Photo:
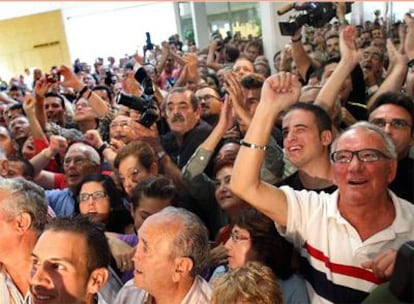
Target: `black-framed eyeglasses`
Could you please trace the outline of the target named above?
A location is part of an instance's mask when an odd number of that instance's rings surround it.
[[[376,52],[364,52],[363,54],[363,58],[366,59],[370,58],[371,57],[372,59],[379,60],[381,59],[381,54]]]
[[[111,129],[118,127],[124,128],[129,127],[130,127],[130,125],[128,121],[123,121],[119,122],[114,122],[110,124],[110,128],[113,128]]]
[[[89,193],[83,193],[79,195],[79,200],[80,202],[84,202],[89,201],[89,198],[92,198],[93,201],[96,201],[104,198],[107,197],[107,193],[104,191],[95,191],[97,192]]]
[[[397,129],[403,129],[408,127],[411,128],[412,126],[406,120],[402,119],[396,119],[388,120],[380,118],[375,118],[377,119],[372,119],[370,122],[375,125],[381,128],[385,128],[385,127],[388,123],[392,128]]]
[[[334,152],[330,155],[332,162],[337,163],[350,163],[355,155],[356,155],[359,161],[362,162],[375,162],[381,159],[389,159],[391,158],[381,151],[376,149],[363,149],[361,150],[356,151],[344,150],[339,150]]]
[[[239,233],[232,232],[231,233],[230,237],[232,241],[236,243],[242,241],[251,240],[251,238],[249,237],[244,236],[237,234]]]
[[[206,94],[202,96],[198,96],[198,97],[200,101],[205,100],[215,99],[220,100],[219,98],[213,95],[209,94]]]
[[[75,166],[80,166],[84,164],[87,160],[86,158],[82,157],[78,157],[70,158],[72,157],[68,157],[64,159],[64,165],[68,165],[73,161]]]

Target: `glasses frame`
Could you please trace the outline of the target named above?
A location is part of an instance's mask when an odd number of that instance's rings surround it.
[[[378,161],[381,159],[391,159],[391,157],[390,157],[383,152],[377,149],[369,148],[365,149],[363,149],[355,151],[347,150],[338,150],[330,154],[330,158],[333,163],[342,164],[346,164],[351,163],[355,155],[356,155],[358,160],[363,163],[369,163]],[[363,152],[373,152],[373,155],[376,155],[375,159],[369,160],[362,158],[361,154],[360,153]],[[351,157],[350,159],[336,160],[335,157],[338,153],[350,153]]]
[[[388,125],[389,125],[394,129],[401,130],[407,128],[412,128],[412,124],[411,126],[406,120],[402,119],[397,119],[399,118],[388,120],[380,118],[377,118],[373,119],[369,122],[381,128],[385,128],[387,124]]]
[[[88,202],[91,197],[93,201],[97,201],[102,199],[108,197],[108,195],[105,191],[99,190],[101,191],[96,191],[92,193],[85,193],[79,194],[78,199],[79,197],[79,202]],[[99,197],[96,197],[97,196]]]
[[[237,243],[241,241],[247,241],[252,239],[249,237],[242,236],[235,232],[231,232],[230,237],[231,240],[235,243]]]

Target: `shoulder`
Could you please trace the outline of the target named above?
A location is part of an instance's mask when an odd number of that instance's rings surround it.
[[[148,293],[144,290],[140,289],[135,286],[133,282],[133,278],[124,284],[124,285],[120,290],[117,295],[115,302],[119,304],[136,303],[143,303],[144,300],[147,294]]]

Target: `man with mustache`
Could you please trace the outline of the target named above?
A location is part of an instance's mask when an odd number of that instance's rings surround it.
[[[211,131],[211,126],[200,119],[201,109],[199,103],[199,99],[195,96],[193,92],[183,87],[176,87],[169,92],[164,103],[164,109],[167,121],[170,131],[161,137],[161,143],[167,153],[180,169],[185,165],[198,146],[204,141]]]

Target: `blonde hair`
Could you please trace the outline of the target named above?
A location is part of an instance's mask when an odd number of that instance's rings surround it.
[[[267,304],[283,303],[282,293],[276,281],[276,278],[271,269],[258,262],[248,262],[243,266],[222,275],[213,280],[213,291],[211,301],[214,304],[226,304],[243,302],[244,303]]]

